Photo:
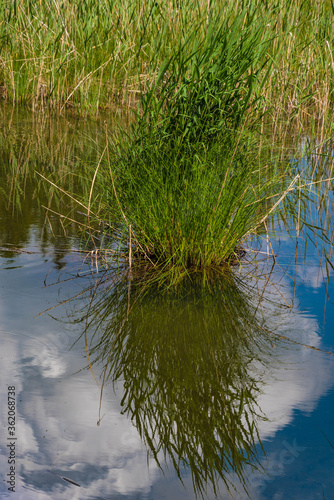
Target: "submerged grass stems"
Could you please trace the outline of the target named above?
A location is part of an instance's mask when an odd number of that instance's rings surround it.
[[[208,270],[221,270],[238,261],[242,251],[242,242],[263,223],[271,212],[274,202],[268,201],[270,195],[281,193],[283,179],[273,168],[258,162],[258,140],[256,136],[262,104],[259,95],[267,79],[271,65],[267,53],[272,37],[267,28],[267,19],[246,8],[233,21],[227,20],[222,25],[215,19],[206,24],[206,38],[201,41],[197,35],[203,27],[201,21],[184,35],[184,42],[175,48],[173,55],[166,59],[157,72],[157,76],[142,94],[139,113],[130,133],[121,130],[116,139],[110,140],[101,167],[96,173],[97,199],[100,217],[123,232],[125,243],[133,247],[133,254],[147,259],[173,283],[194,272],[203,272],[204,281]]]

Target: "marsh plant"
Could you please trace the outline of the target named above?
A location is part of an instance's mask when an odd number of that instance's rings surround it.
[[[204,15],[186,17],[177,27],[178,35],[168,47],[161,42],[159,50],[147,56],[145,78],[141,79],[138,91],[138,107],[129,126],[106,133],[106,146],[102,148],[95,172],[91,172],[92,183],[80,200],[80,210],[84,208],[88,217],[87,227],[90,240],[100,247],[112,246],[114,256],[127,259],[131,269],[141,263],[163,282],[175,285],[186,276],[200,273],[205,283],[211,271],[222,273],[242,260],[244,243],[253,235],[267,232],[272,216],[277,214],[286,198],[298,185],[297,195],[290,205],[300,207],[300,176],[288,158],[278,164],[271,148],[272,144],[264,139],[263,128],[264,118],[276,112],[266,97],[268,82],[272,81],[291,33],[291,23],[287,21],[287,10],[280,18],[278,3],[259,10],[257,3],[241,4],[235,10],[232,5],[217,12],[212,10],[209,1]],[[147,17],[141,16],[138,22],[146,34],[152,18],[162,15],[155,4]],[[304,103],[314,94],[307,94],[305,85],[298,94]],[[21,6],[15,6],[13,19],[21,19]],[[145,45],[143,36],[140,40],[137,58]],[[64,36],[71,37],[64,18]],[[97,222],[98,232],[92,233]],[[70,2],[61,6],[66,10]],[[296,218],[300,223],[300,210]],[[167,49],[162,56],[162,46]],[[91,30],[92,37],[97,34]]]
[[[142,86],[155,79],[154,67],[159,68],[165,59],[172,55],[176,47],[183,43],[194,26],[199,42],[205,39],[208,26],[214,18],[220,26],[228,20],[232,23],[245,7],[249,18],[256,16],[256,24],[265,18],[267,31],[271,33],[269,55],[277,54],[277,47],[282,47],[269,75],[262,93],[275,108],[275,112],[298,113],[302,120],[308,116],[303,113],[309,105],[303,101],[306,94],[312,95],[313,112],[319,115],[330,111],[333,100],[332,88],[333,64],[333,6],[331,0],[268,0],[214,2],[210,0],[168,0],[160,1],[86,0],[79,2],[72,0],[55,0],[51,2],[24,0],[9,0],[0,4],[0,97],[16,103],[21,102],[30,103],[34,109],[47,106],[63,110],[67,105],[80,113],[94,113],[101,107],[117,105],[134,105],[140,96]]]
[[[260,94],[271,66],[267,53],[272,35],[267,28],[267,18],[259,18],[245,9],[233,21],[227,20],[222,24],[212,19],[207,26],[206,37],[201,41],[196,33],[202,29],[201,23],[192,29],[182,42],[157,70],[157,77],[143,89],[140,107],[130,132],[121,130],[109,140],[96,170],[91,193],[95,212],[111,226],[127,247],[130,259],[136,256],[144,258],[174,282],[186,274],[201,271],[205,280],[207,270],[214,268],[219,271],[239,261],[242,242],[264,224],[278,203],[289,178],[276,172],[272,164],[266,165],[259,156],[258,142],[261,110],[263,105]]]

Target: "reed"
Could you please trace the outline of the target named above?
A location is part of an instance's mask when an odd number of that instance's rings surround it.
[[[301,0],[294,1],[272,0],[265,2],[254,0],[250,2],[241,1],[213,2],[205,0],[168,0],[159,2],[88,0],[79,3],[72,0],[56,0],[52,2],[33,2],[29,0],[10,0],[2,6],[0,21],[1,30],[0,45],[0,95],[14,102],[29,102],[33,107],[46,106],[59,108],[73,107],[80,113],[94,113],[101,107],[117,105],[133,105],[140,96],[141,89],[157,75],[156,71],[184,40],[192,26],[200,24],[202,28],[195,33],[200,43],[207,37],[207,28],[213,18],[222,26],[228,19],[231,23],[247,7],[248,17],[267,18],[267,31],[271,33],[271,42],[268,48],[268,56],[275,54],[275,60],[261,93],[275,109],[274,115],[283,111],[304,117],[310,103],[319,115],[330,111],[333,100],[331,83],[334,71],[333,54],[333,9],[331,1]]]
[[[176,283],[186,275],[201,272],[205,281],[210,270],[221,271],[240,260],[241,246],[244,240],[259,228],[271,213],[288,178],[275,172],[272,167],[259,161],[257,131],[261,123],[261,111],[263,104],[260,95],[272,65],[266,54],[271,41],[271,34],[267,29],[267,17],[258,18],[257,13],[246,8],[232,21],[227,19],[222,25],[216,20],[196,22],[185,35],[184,40],[156,71],[157,75],[142,93],[137,118],[128,134],[123,129],[108,141],[94,177],[90,201],[94,199],[94,212],[115,231],[130,254],[150,262],[169,282]],[[202,29],[206,30],[206,37],[200,42],[198,35]],[[267,201],[273,193],[278,196],[273,203]]]

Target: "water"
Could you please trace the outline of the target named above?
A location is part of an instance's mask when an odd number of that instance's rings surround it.
[[[84,248],[73,223],[60,220],[54,212],[65,213],[74,220],[83,221],[79,206],[66,197],[50,196],[49,187],[34,171],[57,178],[80,194],[89,189],[89,165],[94,165],[98,157],[94,143],[87,139],[92,135],[96,143],[104,143],[103,121],[92,123],[66,118],[37,117],[20,110],[1,108],[0,249],[1,422],[0,459],[1,486],[0,498],[37,499],[194,499],[198,490],[207,498],[228,498],[228,486],[234,499],[334,499],[333,375],[334,357],[321,351],[334,351],[333,316],[330,282],[332,269],[324,257],[323,247],[331,260],[330,246],[308,246],[305,258],[305,240],[299,241],[299,257],[295,260],[295,239],[282,230],[270,239],[278,262],[269,276],[272,260],[264,257],[257,270],[247,265],[240,271],[243,284],[219,283],[212,294],[202,294],[197,287],[185,286],[180,292],[166,294],[154,289],[142,297],[140,288],[120,273],[100,274],[95,296],[90,306],[90,287],[96,284],[94,254],[80,252]],[[15,387],[16,414],[14,437],[8,434],[8,387]],[[10,472],[8,443],[15,443],[15,493],[8,490],[7,476]],[[254,322],[254,310],[265,326],[277,335],[269,334]],[[314,202],[310,207],[309,218],[319,213]],[[85,160],[88,171],[82,172],[78,158]],[[86,343],[89,347],[91,370],[87,359]],[[271,279],[259,279],[260,270]],[[47,218],[43,206],[51,207]],[[299,344],[313,345],[318,351]],[[261,251],[268,250],[264,240]],[[264,297],[258,308],[259,294]],[[90,323],[85,337],[86,320]],[[248,493],[241,486],[246,481]],[[285,342],[286,336],[296,343]]]

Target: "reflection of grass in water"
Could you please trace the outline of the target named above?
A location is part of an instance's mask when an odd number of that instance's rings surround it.
[[[232,485],[229,474],[235,472],[245,489],[244,467],[252,463],[256,468],[257,458],[255,445],[259,438],[257,428],[259,419],[263,418],[255,401],[261,384],[259,373],[267,355],[266,333],[257,326],[254,311],[247,298],[247,290],[242,291],[232,280],[225,280],[221,283],[214,282],[210,291],[185,281],[176,291],[163,292],[157,287],[147,288],[134,280],[131,284],[126,278],[115,284],[103,279],[95,289],[95,295],[81,320],[85,322],[88,332],[94,332],[89,346],[90,359],[95,372],[100,365],[103,373],[101,395],[105,383],[121,381],[124,387],[122,402],[123,412],[129,416],[159,466],[163,468],[162,460],[171,461],[181,482],[184,472],[191,471],[195,492],[202,494],[209,488],[218,493],[218,481],[222,480],[229,489]],[[251,370],[257,364],[257,372]]]
[[[41,237],[39,247],[45,248],[51,243],[59,249],[69,249],[71,245],[69,237],[77,234],[78,227],[73,221],[83,222],[84,217],[79,213],[77,204],[42,180],[37,172],[56,181],[58,185],[74,193],[82,195],[90,191],[90,164],[95,163],[97,156],[96,145],[101,139],[101,132],[98,124],[75,120],[63,117],[56,117],[48,114],[36,116],[24,108],[13,108],[0,106],[0,120],[3,125],[0,141],[1,158],[0,163],[0,246],[9,244],[20,247],[27,244],[31,239],[32,230],[39,229]],[[60,217],[51,211],[45,212],[43,205],[64,216]],[[86,140],[89,133],[90,139]]]
[[[334,446],[332,442],[329,439],[325,433],[320,429],[321,434],[323,435],[326,440],[333,450],[334,450]]]
[[[89,191],[89,182],[87,176],[87,165],[95,162],[97,157],[96,144],[102,139],[99,125],[92,122],[80,122],[69,118],[52,116],[51,114],[35,115],[25,108],[11,108],[7,106],[0,109],[0,117],[4,127],[0,138],[1,160],[0,166],[2,173],[1,178],[2,182],[1,191],[8,210],[13,212],[22,212],[24,199],[30,196],[29,188],[31,189],[33,199],[45,198],[39,202],[43,203],[50,195],[59,202],[59,194],[56,190],[50,194],[50,186],[41,183],[36,171],[55,179],[64,187],[78,193]],[[90,139],[86,140],[89,134]]]
[[[326,440],[333,450],[334,450],[334,445],[329,439],[325,433],[320,429],[321,434],[323,435]],[[323,499],[326,500],[325,494],[323,490]]]

